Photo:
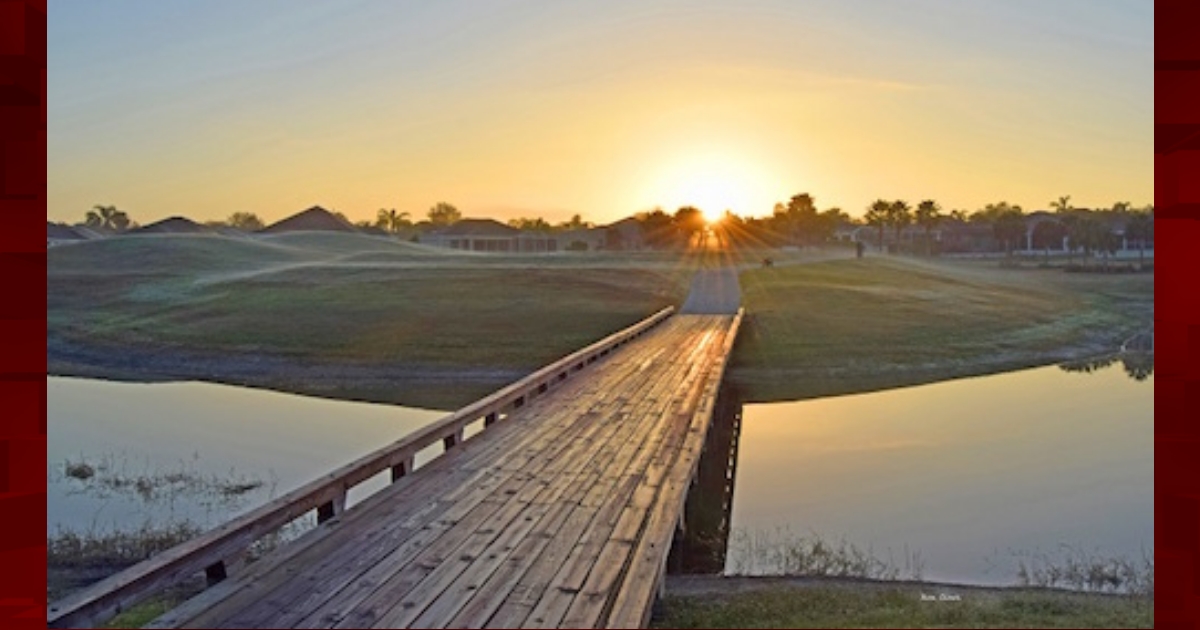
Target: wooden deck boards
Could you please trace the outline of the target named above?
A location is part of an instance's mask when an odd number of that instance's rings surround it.
[[[592,366],[584,374],[533,400],[475,438],[468,440],[265,559],[251,565],[156,621],[159,627],[581,627],[644,624],[703,443],[712,404],[729,347],[733,315],[676,315],[642,338]]]

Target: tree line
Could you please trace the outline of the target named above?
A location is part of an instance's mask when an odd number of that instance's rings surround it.
[[[1018,205],[999,200],[972,212],[957,209],[946,212],[936,200],[928,199],[912,204],[905,200],[877,199],[867,207],[862,218],[854,218],[837,206],[819,210],[811,193],[800,193],[776,205],[768,217],[743,217],[726,209],[720,220],[709,223],[699,208],[684,205],[671,214],[660,207],[634,214],[632,219],[639,226],[642,245],[655,249],[695,246],[710,238],[725,246],[820,246],[835,240],[835,232],[869,228],[875,238],[854,236],[881,249],[917,254],[936,255],[940,240],[934,237],[937,230],[966,226],[985,226],[1001,249],[1009,254],[1030,244],[1034,250],[1059,250],[1065,241],[1069,255],[1081,250],[1086,257],[1113,253],[1123,244],[1113,225],[1122,224],[1125,243],[1143,249],[1153,244],[1153,205],[1135,209],[1126,201],[1101,209],[1078,208],[1071,205],[1069,194],[1049,201],[1053,218],[1035,223],[1031,233],[1027,226],[1028,214]],[[414,221],[410,212],[380,207],[374,221],[363,220],[353,224],[390,234],[414,237],[426,231],[451,225],[463,219],[462,213],[451,203],[439,202],[428,209],[423,220]],[[123,232],[138,226],[126,213],[111,205],[97,205],[85,215],[84,225],[107,232]],[[577,213],[569,220],[554,225],[540,217],[518,217],[506,222],[516,229],[548,233],[595,228]],[[265,223],[254,212],[238,211],[221,221],[208,221],[209,227],[227,227],[250,232],[262,229]],[[610,248],[620,248],[620,234],[610,229],[605,241]],[[343,213],[333,213],[350,223]]]

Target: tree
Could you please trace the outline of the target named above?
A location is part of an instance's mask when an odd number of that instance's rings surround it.
[[[703,235],[707,228],[707,223],[701,210],[692,206],[683,206],[677,210],[672,219],[676,227],[679,234],[684,238],[684,242],[690,245],[696,235]]]
[[[864,219],[869,226],[878,226],[878,248],[883,251],[884,229],[888,221],[888,214],[890,210],[891,204],[883,199],[878,199],[869,207]]]
[[[93,209],[86,214],[85,219],[85,224],[89,227],[97,228],[110,231],[121,232],[125,231],[131,227],[131,221],[125,212],[118,210],[114,205],[95,205]]]
[[[1057,220],[1043,220],[1036,224],[1031,233],[1031,239],[1033,248],[1039,248],[1044,249],[1047,263],[1049,259],[1049,251],[1052,246],[1057,248],[1062,244],[1063,240],[1067,235],[1067,229],[1065,224]]]
[[[660,208],[656,208],[652,211],[638,213],[635,217],[638,221],[642,230],[643,240],[649,247],[663,247],[676,245],[678,241],[678,229],[671,216]]]
[[[391,209],[384,209],[382,208],[378,210],[375,226],[395,235],[405,228],[413,225],[409,219],[410,213]]]
[[[508,225],[517,229],[521,230],[541,232],[550,232],[553,228],[547,221],[539,217],[535,218],[528,218],[522,217],[509,220]]]
[[[566,231],[583,229],[591,227],[590,223],[583,221],[580,214],[574,214],[569,221],[560,224],[559,228]]]
[[[993,231],[996,239],[1000,241],[1007,255],[1011,256],[1015,245],[1027,235],[1024,216],[1019,209],[1008,209],[998,216],[993,224]]]
[[[452,205],[445,202],[439,202],[428,211],[428,217],[430,222],[437,226],[449,226],[461,220],[462,216],[459,210]]]
[[[1102,222],[1089,211],[1075,210],[1074,218],[1068,225],[1069,237],[1073,247],[1082,248],[1086,261],[1094,252],[1103,248],[1108,230]]]
[[[1139,267],[1144,263],[1144,250],[1147,242],[1152,243],[1154,233],[1153,211],[1137,211],[1129,220],[1126,225],[1125,232],[1126,237],[1137,242],[1139,253]]]
[[[1055,208],[1057,213],[1063,214],[1068,213],[1072,210],[1072,206],[1070,204],[1070,198],[1069,194],[1064,196],[1060,196],[1057,200],[1053,200],[1048,204],[1052,207]]]
[[[227,225],[236,229],[248,232],[253,232],[263,229],[264,225],[263,221],[254,213],[241,211],[243,212],[235,212],[230,215],[226,221]]]
[[[895,240],[898,248],[902,230],[912,223],[913,217],[911,208],[904,200],[897,200],[892,202],[889,206],[886,214],[888,222],[894,227],[895,233]]]
[[[918,204],[915,214],[915,222],[924,229],[925,235],[926,255],[932,255],[932,243],[931,234],[932,230],[941,220],[940,208],[935,200],[924,200]]]

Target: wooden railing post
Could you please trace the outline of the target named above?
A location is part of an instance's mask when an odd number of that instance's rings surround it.
[[[346,499],[346,492],[342,491],[332,499],[318,506],[317,511],[317,522],[320,524],[325,522],[344,512]]]
[[[210,587],[219,582],[227,578],[227,569],[224,561],[219,561],[205,568],[206,585]]]
[[[391,467],[391,480],[393,483],[413,471],[414,458],[410,457],[405,459],[398,464]]]
[[[444,437],[443,440],[444,450],[448,451],[463,441],[463,429],[459,428],[450,435]]]

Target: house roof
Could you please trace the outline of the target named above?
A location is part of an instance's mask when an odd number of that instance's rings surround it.
[[[297,231],[324,231],[357,232],[356,228],[348,222],[319,206],[314,206],[297,214],[279,221],[262,229],[259,233],[267,234]]]
[[[84,240],[86,237],[82,235],[70,226],[54,223],[47,221],[47,238],[58,240]]]
[[[172,217],[154,223],[131,230],[130,233],[199,233],[210,232],[210,229],[184,217]]]
[[[510,237],[519,234],[520,230],[491,219],[463,219],[440,231],[443,236],[479,236]]]

